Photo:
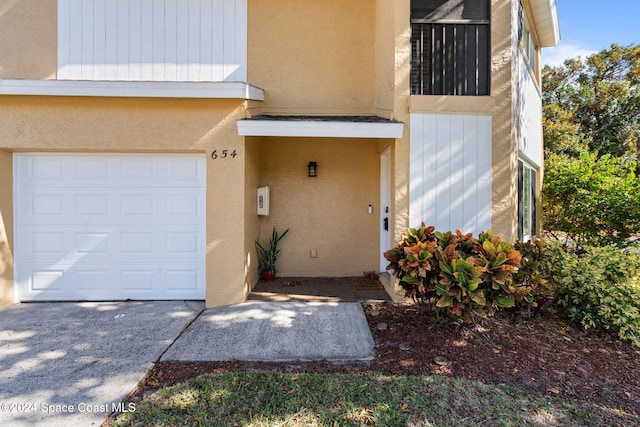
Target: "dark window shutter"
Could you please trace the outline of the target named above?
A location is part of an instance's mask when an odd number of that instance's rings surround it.
[[[518,239],[523,241],[524,235],[524,190],[523,186],[524,182],[524,165],[522,161],[518,161]]]
[[[532,169],[531,172],[531,216],[531,235],[537,235],[537,174],[536,170]]]

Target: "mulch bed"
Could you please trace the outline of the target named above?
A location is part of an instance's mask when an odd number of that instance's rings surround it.
[[[245,362],[241,361],[184,363],[164,362],[157,364],[144,383],[130,399],[136,401],[164,387],[204,373],[222,373],[231,371],[272,370],[287,372],[353,373],[377,373],[393,375],[438,375],[471,379],[488,383],[513,385],[533,393],[625,410],[640,415],[640,348],[630,343],[621,341],[611,334],[578,330],[549,313],[525,321],[500,314],[472,326],[457,328],[447,323],[439,323],[419,313],[417,307],[390,303],[364,304],[367,318],[376,342],[376,357],[371,362],[343,363],[337,364],[324,361],[285,363]]]

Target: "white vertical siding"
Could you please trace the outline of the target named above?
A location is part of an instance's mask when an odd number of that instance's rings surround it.
[[[543,160],[543,155],[542,114],[542,99],[523,55],[518,52],[519,70],[519,81],[517,97],[517,114],[516,121],[518,129],[519,149],[528,159],[532,163],[536,166],[542,166]]]
[[[412,113],[410,119],[410,221],[410,227],[418,226],[422,220],[428,225],[434,225],[439,231],[458,230],[477,233],[491,228],[492,182],[492,118],[486,115]]]
[[[246,81],[247,35],[247,0],[58,0],[58,79],[65,80],[169,81]]]

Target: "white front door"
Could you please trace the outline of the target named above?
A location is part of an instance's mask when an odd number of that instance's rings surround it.
[[[380,271],[385,273],[388,262],[384,257],[383,253],[391,248],[391,213],[391,148],[389,147],[382,152],[380,156],[380,244]]]
[[[205,161],[202,155],[28,153],[14,155],[15,255],[15,276],[19,301],[70,300],[122,300],[205,299]]]

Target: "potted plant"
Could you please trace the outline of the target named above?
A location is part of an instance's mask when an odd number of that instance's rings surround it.
[[[286,229],[283,233],[279,235],[275,227],[274,227],[268,246],[265,247],[256,239],[255,243],[258,249],[259,267],[260,273],[265,280],[269,281],[275,279],[276,273],[275,263],[282,249],[278,249],[278,244],[290,229]]]

